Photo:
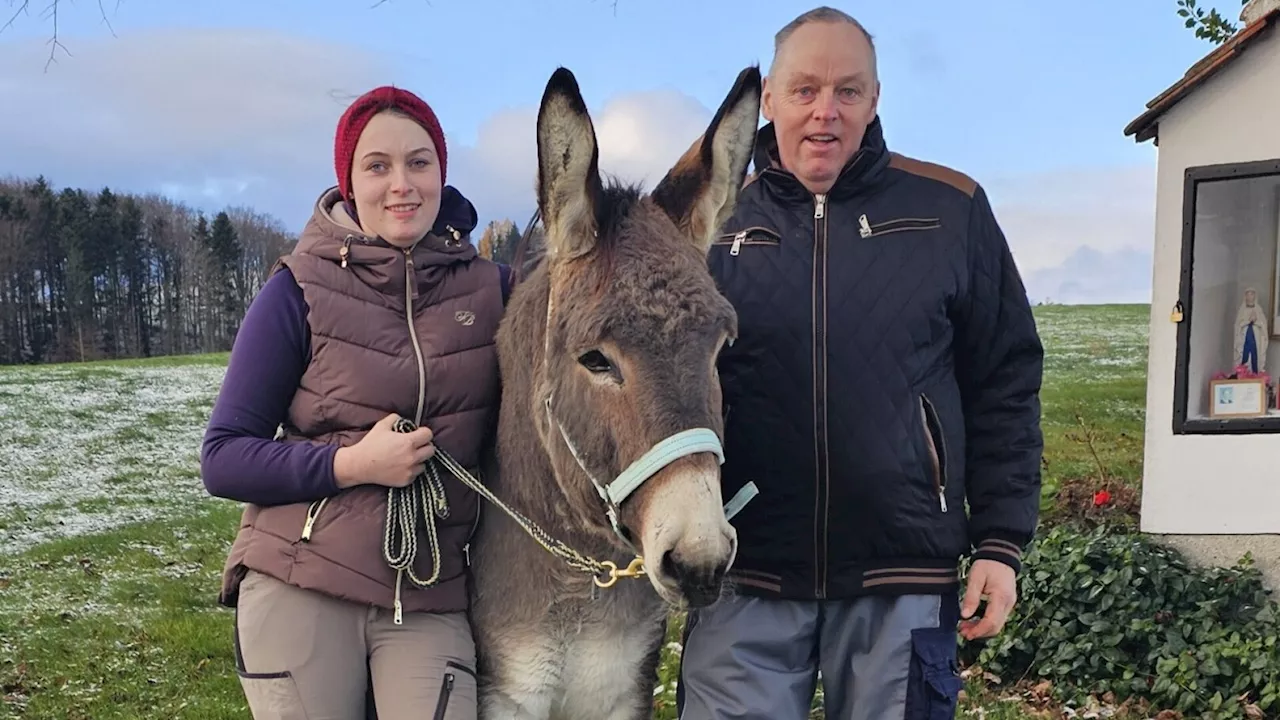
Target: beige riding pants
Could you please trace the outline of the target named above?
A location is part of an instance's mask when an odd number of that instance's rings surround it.
[[[404,613],[402,625],[394,625],[392,611],[352,603],[289,585],[251,570],[242,582],[236,614],[236,667],[254,720],[423,720],[472,720],[476,719],[475,648],[466,614]]]

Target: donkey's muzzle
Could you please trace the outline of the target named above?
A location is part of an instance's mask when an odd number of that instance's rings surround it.
[[[713,564],[699,563],[690,563],[682,561],[677,551],[669,551],[663,555],[662,568],[665,574],[675,582],[688,605],[694,608],[706,607],[714,603],[721,597],[724,581],[729,565],[729,556]]]

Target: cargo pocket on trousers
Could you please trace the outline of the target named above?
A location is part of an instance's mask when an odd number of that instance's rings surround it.
[[[905,707],[905,720],[953,720],[957,709],[959,693],[963,686],[956,658],[957,650],[956,631],[952,628],[920,628],[912,632],[912,648]]]
[[[440,693],[432,720],[451,720],[458,718],[475,719],[477,710],[476,674],[474,670],[454,661],[448,661],[442,678]]]
[[[239,606],[236,607],[233,618],[234,663],[253,720],[309,720],[295,681],[290,671],[268,673],[251,673],[246,671],[239,636]]]
[[[309,720],[303,705],[294,680],[290,672],[270,673],[248,673],[239,669],[237,671],[253,720]]]

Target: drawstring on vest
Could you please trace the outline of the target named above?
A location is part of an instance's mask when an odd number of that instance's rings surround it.
[[[449,509],[443,485],[437,467],[437,461],[433,458],[409,486],[401,488],[389,488],[384,536],[383,556],[389,566],[397,571],[394,605],[394,624],[403,624],[401,590],[403,578],[407,575],[411,583],[420,588],[428,588],[438,584],[440,577],[441,556],[435,518],[448,518]],[[418,578],[413,568],[417,555],[419,525],[424,525],[432,559],[433,572],[426,580]],[[391,427],[394,431],[404,433],[412,432],[416,427],[412,420],[401,418]]]

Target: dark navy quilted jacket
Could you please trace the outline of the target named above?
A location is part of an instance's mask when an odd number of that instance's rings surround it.
[[[771,125],[761,129],[754,176],[709,256],[711,271],[739,314],[739,337],[718,362],[726,406],[724,493],[726,500],[751,481],[761,492],[733,519],[741,540],[732,575],[741,592],[788,598],[838,598],[870,593],[936,592],[956,589],[958,557],[969,553],[1020,568],[1020,558],[1037,525],[1042,447],[1039,398],[1043,351],[1024,287],[982,187],[959,172],[887,151],[878,118],[830,194],[815,197],[778,165]]]

